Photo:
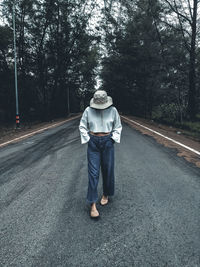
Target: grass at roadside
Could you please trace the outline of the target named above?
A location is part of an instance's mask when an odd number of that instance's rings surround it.
[[[154,122],[175,128],[179,128],[181,131],[183,133],[189,137],[189,136],[200,139],[200,113],[196,115],[196,120],[194,121],[190,121],[187,117],[187,107],[186,107],[182,110],[182,117],[181,115],[180,110],[175,103],[169,103],[167,104],[162,104],[158,106],[153,110],[152,114],[152,118]],[[182,118],[184,119],[180,120],[181,116]]]
[[[184,121],[183,123],[175,122],[163,121],[164,120],[160,121],[156,121],[156,122],[164,124],[168,126],[174,127],[180,129],[181,133],[189,137],[194,137],[192,138],[199,139],[200,141],[200,121],[198,122]]]
[[[200,141],[200,113],[199,115],[199,121],[192,122],[190,121],[185,121],[181,124],[180,122],[164,119],[152,118],[154,119],[146,119],[141,117],[131,116],[134,118],[139,122],[145,122],[148,126],[152,125],[159,128],[166,128],[166,130],[172,131],[185,136],[189,138],[193,139],[196,141]]]
[[[193,136],[200,139],[200,122],[191,122],[187,121],[187,122],[182,123],[184,124],[179,125],[180,128],[184,130],[185,134],[192,136]]]

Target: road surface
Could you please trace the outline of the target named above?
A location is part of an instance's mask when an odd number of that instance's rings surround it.
[[[182,158],[176,157],[176,151],[157,144],[153,138],[145,136],[123,123],[121,144],[115,144],[115,159],[116,193],[106,208],[98,205],[100,220],[92,220],[89,216],[89,207],[86,203],[87,181],[87,163],[86,159],[87,145],[81,145],[78,127],[79,119],[75,119],[60,126],[46,131],[14,144],[9,145],[0,149],[0,266],[34,266],[39,267],[54,266],[124,266],[160,267],[164,266],[191,267],[200,266],[200,171]],[[102,183],[100,176],[99,189],[99,199],[102,192]]]

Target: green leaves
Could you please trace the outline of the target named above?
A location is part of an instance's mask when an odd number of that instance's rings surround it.
[[[107,55],[102,62],[103,67],[101,76],[103,80],[103,84],[104,88],[109,90],[119,108],[137,115],[151,117],[153,111],[162,105],[166,105],[175,108],[174,103],[179,108],[175,111],[181,114],[172,118],[175,120],[179,117],[187,116],[186,112],[181,111],[187,106],[188,98],[192,100],[193,105],[199,101],[187,96],[192,91],[191,84],[194,90],[198,83],[194,83],[195,72],[198,65],[197,63],[194,68],[195,54],[190,53],[185,44],[191,42],[191,36],[185,34],[183,39],[183,33],[189,30],[186,24],[183,20],[188,14],[181,11],[183,16],[179,14],[182,24],[178,23],[177,19],[172,17],[168,7],[164,3],[164,1],[152,0],[131,1],[128,0],[124,1],[117,1],[122,11],[120,14],[123,19],[123,26],[119,24],[117,29],[114,21],[110,20],[109,26],[113,29],[105,31],[107,44]],[[192,78],[189,80],[188,75],[189,71]],[[175,9],[179,10],[178,5]]]
[[[93,90],[94,88],[96,75],[95,70],[97,66],[99,58],[97,45],[100,40],[100,35],[98,37],[88,30],[89,21],[91,17],[91,13],[94,7],[94,3],[88,3],[88,1],[72,0],[67,1],[65,0],[20,0],[16,2],[16,20],[17,54],[20,107],[21,112],[28,118],[30,109],[34,109],[38,118],[47,119],[50,117],[61,116],[65,115],[67,110],[71,112],[79,111],[79,90]],[[12,45],[12,32],[10,29],[12,26],[12,0],[4,0],[3,4],[4,16],[8,22],[9,26],[0,28],[0,50],[6,51],[8,45]],[[0,58],[2,62],[10,59],[4,54],[4,58]],[[2,99],[7,97],[4,93]],[[9,100],[14,103],[14,98]],[[8,67],[12,70],[12,64]],[[5,70],[2,70],[2,78]]]

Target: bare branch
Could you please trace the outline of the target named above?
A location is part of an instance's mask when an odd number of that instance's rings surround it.
[[[191,22],[193,18],[191,5],[190,2],[190,0],[187,0],[188,4],[189,12],[190,12],[191,20]]]
[[[180,31],[184,30],[183,31],[188,34],[189,37],[191,37],[191,34],[188,30],[184,29],[180,29],[178,28],[174,25],[169,23],[169,22],[162,20],[159,21],[164,24],[165,24],[171,28],[175,30],[180,32]]]
[[[176,4],[175,0],[174,0],[175,6],[175,8],[168,0],[164,0],[169,6],[173,12],[175,12],[178,16],[183,18],[184,19],[188,22],[189,22],[190,26],[192,26],[192,21],[186,16],[179,12]]]
[[[190,44],[189,46],[185,36],[184,31],[182,24],[182,23],[180,20],[181,33],[183,37],[183,39],[185,46],[189,53],[191,49]]]

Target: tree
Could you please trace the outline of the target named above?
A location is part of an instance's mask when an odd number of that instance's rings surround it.
[[[104,68],[103,70],[102,77],[104,81],[104,87],[115,88],[115,96],[116,94],[116,90],[119,90],[118,96],[119,98],[117,102],[123,110],[127,109],[133,113],[138,115],[149,116],[151,117],[155,93],[158,89],[158,83],[160,72],[161,57],[159,52],[160,48],[157,38],[157,33],[153,24],[153,18],[151,13],[153,4],[148,1],[140,1],[135,9],[131,14],[127,21],[126,26],[118,31],[113,32],[112,37],[114,41],[113,42],[112,51],[108,57],[103,63]],[[112,71],[112,75],[106,75],[108,71]],[[157,1],[154,1],[154,6],[157,6]],[[111,77],[111,81],[108,81],[109,77]],[[113,85],[110,84],[113,79]]]
[[[7,26],[0,26],[0,79],[1,83],[0,92],[0,120],[5,121],[9,120],[10,118],[10,112],[14,112],[15,108],[14,87],[12,84],[14,84],[14,78],[12,66],[12,56],[11,51],[13,42],[12,39],[13,37],[11,28]]]
[[[197,27],[197,13],[199,4],[199,0],[194,0],[190,1],[190,0],[182,2],[175,0],[172,1],[168,0],[164,0],[168,6],[171,11],[177,15],[179,26],[187,51],[188,49],[189,57],[189,69],[188,71],[189,75],[189,79],[188,102],[188,109],[189,115],[191,120],[194,120],[196,116],[197,111],[196,104],[196,49]],[[187,4],[187,9],[186,7]]]
[[[79,104],[80,99],[79,88],[87,85],[89,90],[94,87],[96,74],[96,69],[98,62],[98,42],[95,36],[88,29],[89,21],[95,4],[87,1],[73,0],[68,1],[62,0],[35,0],[20,0],[16,2],[16,34],[17,40],[19,95],[20,109],[24,119],[29,119],[30,113],[34,110],[35,116],[44,120],[54,117],[63,116],[72,111],[77,111],[80,109]],[[4,16],[11,28],[12,22],[12,0],[3,0],[3,7]]]

